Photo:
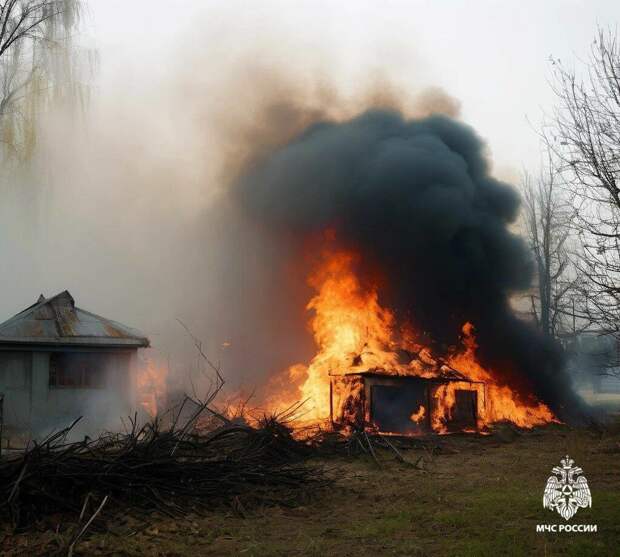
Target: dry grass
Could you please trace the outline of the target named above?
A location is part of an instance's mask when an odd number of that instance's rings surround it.
[[[358,557],[366,555],[452,555],[456,556],[537,555],[617,555],[620,538],[620,431],[598,432],[552,427],[518,436],[509,432],[486,438],[457,436],[439,440],[444,449],[433,454],[421,448],[405,451],[406,459],[415,460],[423,454],[425,470],[418,470],[397,462],[387,451],[379,455],[386,464],[380,471],[370,460],[328,459],[323,463],[336,478],[336,486],[293,508],[271,507],[246,509],[243,504],[204,516],[179,521],[150,515],[143,525],[130,517],[109,517],[109,531],[92,534],[75,548],[78,555],[144,555],[285,556]],[[566,534],[537,534],[534,529],[537,523],[559,523],[563,520],[556,514],[542,508],[542,492],[551,468],[567,452],[583,468],[592,492],[593,508],[580,510],[570,523],[598,524],[598,533]],[[54,533],[54,519],[36,531],[18,535],[6,535],[0,550],[4,555],[37,555],[50,553],[62,535]]]

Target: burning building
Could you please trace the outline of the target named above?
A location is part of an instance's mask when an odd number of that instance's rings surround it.
[[[335,429],[350,428],[357,430],[370,429],[384,433],[403,434],[416,434],[478,431],[483,422],[480,417],[484,415],[485,395],[485,384],[479,381],[471,381],[454,370],[441,370],[434,379],[406,376],[395,376],[375,370],[360,373],[352,373],[330,379],[330,420]],[[450,387],[454,397],[447,414],[443,408],[447,402],[443,398]]]
[[[41,295],[37,302],[0,325],[0,392],[3,398],[3,427],[6,434],[35,434],[79,417],[95,410],[103,414],[107,411],[117,412],[116,416],[127,415],[135,408],[137,349],[149,346],[149,340],[139,331],[76,307],[73,297],[67,290],[49,298]]]
[[[333,427],[340,430],[364,429],[386,433],[416,434],[480,431],[495,422],[510,421],[525,428],[558,421],[551,409],[531,392],[523,392],[503,381],[501,375],[482,365],[477,356],[478,346],[473,325],[467,321],[462,327],[460,341],[437,356],[433,351],[434,346],[409,323],[398,323],[394,312],[380,305],[378,287],[363,284],[354,271],[360,256],[348,252],[326,250],[308,282],[317,291],[306,307],[313,312],[310,324],[319,351],[308,365],[297,364],[288,369],[289,384],[297,387],[293,392],[279,391],[269,401],[270,406],[281,407],[292,404],[294,400],[308,401],[307,417],[319,421],[329,418]]]
[[[338,428],[359,427],[405,433],[479,430],[495,422],[508,421],[525,428],[570,418],[581,411],[568,378],[561,346],[516,316],[511,307],[512,296],[529,288],[534,273],[530,250],[511,227],[519,215],[520,199],[514,188],[492,176],[486,146],[471,127],[443,115],[411,120],[393,110],[371,110],[349,120],[317,122],[286,142],[256,156],[230,189],[233,201],[266,239],[270,267],[275,271],[261,287],[262,297],[271,300],[270,315],[286,321],[286,330],[292,331],[299,321],[298,309],[288,312],[278,301],[300,297],[299,272],[306,276],[306,308],[310,314],[307,326],[314,338],[317,353],[307,362],[290,366],[282,377],[271,379],[266,404],[277,408],[297,400],[307,401],[307,418],[329,420]]]

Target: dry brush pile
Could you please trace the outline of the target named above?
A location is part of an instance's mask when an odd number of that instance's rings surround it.
[[[192,427],[200,413],[208,409],[204,404],[189,422],[180,427],[176,422],[166,426],[158,418],[139,427],[135,419],[131,421],[128,431],[75,442],[67,441],[73,425],[30,447],[21,454],[0,461],[0,495],[5,520],[9,520],[18,528],[26,527],[47,515],[66,512],[83,518],[86,510],[94,516],[101,507],[157,512],[175,516],[212,509],[222,503],[238,503],[240,497],[248,502],[289,504],[293,502],[303,493],[314,491],[327,482],[321,469],[305,462],[311,451],[307,443],[294,439],[284,417],[263,418],[255,427],[229,422],[207,432]]]

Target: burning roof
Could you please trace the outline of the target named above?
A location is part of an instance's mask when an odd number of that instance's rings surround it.
[[[452,367],[444,358],[434,358],[427,349],[418,347],[418,351],[400,349],[395,352],[396,361],[399,365],[392,367],[376,366],[372,367],[364,366],[364,354],[357,354],[351,358],[351,367],[335,374],[331,371],[330,375],[375,375],[398,376],[415,376],[430,379],[439,379],[453,381],[469,381],[470,379],[465,373]]]
[[[73,297],[66,290],[50,298],[41,295],[37,302],[0,325],[0,345],[65,345],[139,348],[149,346],[149,341],[144,334],[135,329],[76,307]]]

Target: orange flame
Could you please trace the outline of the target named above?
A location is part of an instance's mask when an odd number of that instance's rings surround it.
[[[139,405],[152,417],[157,416],[161,404],[167,393],[167,368],[162,366],[158,366],[150,359],[145,359],[144,363],[139,367],[137,375],[137,397]]]
[[[410,419],[412,421],[415,423],[421,423],[424,419],[426,415],[426,410],[425,406],[421,405],[420,406],[417,411],[411,414]]]
[[[558,421],[548,406],[534,399],[523,402],[515,391],[508,386],[499,384],[491,371],[484,368],[478,363],[476,356],[477,345],[472,324],[468,322],[462,326],[462,342],[464,350],[452,355],[448,361],[451,366],[460,371],[471,380],[483,382],[486,388],[485,402],[481,418],[485,424],[501,421],[509,421],[521,427],[530,427]],[[453,392],[447,396],[448,400],[453,400]]]
[[[287,381],[290,388],[275,388],[278,380],[272,381],[270,406],[282,408],[300,400],[307,400],[307,419],[324,420],[330,417],[330,398],[340,404],[349,399],[362,396],[358,384],[344,381],[333,382],[334,377],[377,370],[384,374],[430,378],[439,378],[442,370],[457,370],[465,379],[443,382],[434,388],[432,408],[421,406],[411,414],[410,420],[420,424],[429,410],[431,427],[437,432],[446,433],[456,401],[456,390],[475,391],[478,403],[477,422],[479,427],[504,419],[524,428],[557,421],[548,406],[532,397],[521,397],[510,387],[499,382],[492,371],[482,367],[476,357],[476,344],[473,324],[467,323],[463,326],[462,346],[452,350],[447,358],[441,359],[434,356],[429,348],[415,342],[415,334],[409,325],[398,328],[393,313],[379,304],[377,287],[364,288],[354,272],[354,265],[360,259],[355,254],[343,251],[325,252],[321,265],[307,280],[316,292],[306,307],[313,312],[310,325],[318,350],[309,365],[297,364],[290,367],[285,380],[279,379],[280,385]],[[403,364],[396,348],[402,348],[416,356]],[[330,393],[330,382],[338,388],[342,392]],[[296,386],[295,392],[291,392],[290,385]]]

